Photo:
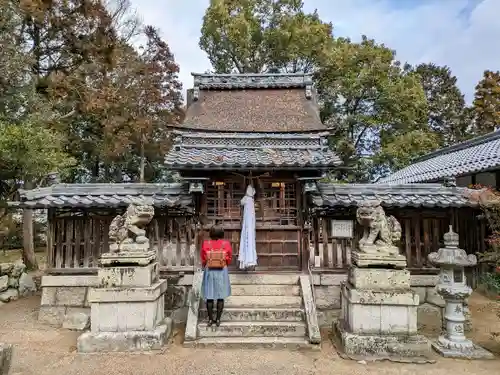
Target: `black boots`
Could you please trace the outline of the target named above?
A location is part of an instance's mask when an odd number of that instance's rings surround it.
[[[217,305],[216,320],[215,322],[217,327],[219,327],[221,322],[221,318],[223,311],[224,305],[224,301],[223,299],[219,299],[218,301],[217,299]]]
[[[224,301],[223,299],[219,299],[218,301],[217,299],[216,311],[216,315],[214,320],[214,300],[207,300],[206,303],[207,310],[208,316],[208,321],[207,326],[210,327],[215,323],[217,327],[219,327],[221,322],[221,318],[223,311],[224,305]]]
[[[206,303],[207,310],[208,316],[208,321],[207,326],[209,327],[213,325],[214,321],[214,316],[213,312],[214,308],[214,301],[212,300],[207,300]]]

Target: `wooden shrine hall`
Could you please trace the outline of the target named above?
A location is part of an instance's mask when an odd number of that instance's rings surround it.
[[[151,243],[157,250],[163,270],[185,271],[195,267],[201,242],[208,228],[215,223],[221,224],[233,246],[236,262],[242,218],[241,200],[249,183],[255,187],[256,235],[259,270],[344,269],[349,263],[349,253],[362,233],[355,222],[355,208],[366,199],[379,199],[386,210],[401,222],[403,229],[401,252],[407,255],[409,266],[415,269],[426,268],[426,254],[438,250],[443,235],[450,223],[455,224],[465,248],[471,252],[484,251],[485,223],[477,218],[478,205],[467,198],[471,190],[466,188],[446,187],[441,184],[335,184],[319,182],[327,171],[341,167],[340,159],[328,145],[329,130],[321,123],[311,76],[302,74],[194,74],[194,88],[188,91],[187,113],[183,123],[172,129],[173,145],[165,158],[165,168],[179,173],[182,181],[172,184],[55,184],[51,186],[22,192],[20,202],[11,202],[11,207],[23,207],[49,210],[48,269],[58,273],[63,269],[78,272],[95,270],[98,258],[107,245],[107,228],[113,217],[136,198],[152,197],[157,213],[150,226]],[[477,231],[465,230],[474,227]]]
[[[319,343],[319,327],[330,327],[339,315],[341,286],[351,265],[351,251],[356,248],[363,231],[356,222],[356,209],[366,200],[378,200],[387,214],[395,217],[401,225],[400,253],[405,255],[415,291],[421,295],[422,313],[442,314],[442,308],[436,300],[434,290],[437,280],[437,270],[428,261],[427,255],[442,247],[444,234],[451,224],[460,237],[460,246],[469,253],[485,251],[488,229],[471,189],[445,184],[345,184],[324,182],[325,173],[342,167],[339,157],[329,145],[329,130],[321,122],[311,75],[301,74],[194,74],[194,88],[189,90],[185,121],[171,129],[172,147],[165,157],[165,169],[179,173],[180,179],[177,183],[65,184],[56,182],[50,186],[21,192],[19,201],[9,203],[12,208],[46,209],[48,213],[47,251],[47,268],[42,280],[42,297],[38,320],[61,325],[75,313],[89,312],[88,289],[100,286],[97,273],[100,255],[108,251],[110,222],[132,203],[148,197],[156,210],[147,230],[150,245],[156,252],[161,277],[169,280],[165,295],[165,313],[175,323],[186,324],[185,343],[209,344],[279,345],[300,347]],[[228,323],[225,334],[217,337],[207,328],[197,292],[200,288],[200,247],[212,224],[220,224],[233,247],[234,255],[230,275],[235,294],[228,300]],[[237,262],[242,224],[242,199],[249,184],[255,188],[256,240],[258,263],[255,272],[237,272]]]

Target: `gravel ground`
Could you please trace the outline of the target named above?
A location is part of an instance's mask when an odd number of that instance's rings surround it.
[[[36,322],[36,314],[39,303],[39,297],[35,296],[0,306],[0,341],[14,344],[15,351],[10,375],[126,375],[173,374],[177,375],[230,374],[242,375],[303,374],[375,375],[380,374],[394,375],[415,374],[429,371],[434,375],[454,374],[452,375],[500,374],[500,358],[488,361],[470,361],[442,359],[436,356],[437,363],[421,365],[401,364],[384,362],[363,364],[352,361],[341,360],[328,340],[323,343],[321,352],[298,352],[255,350],[216,350],[183,348],[180,344],[182,334],[177,334],[168,348],[158,353],[150,354],[105,354],[79,355],[76,351],[76,340],[78,333],[49,327]],[[500,321],[494,314],[500,305],[476,295],[471,302],[472,315],[479,315],[479,319],[473,321],[475,328],[472,336],[478,339],[478,343],[499,354],[500,344],[494,336],[494,330],[500,331]]]

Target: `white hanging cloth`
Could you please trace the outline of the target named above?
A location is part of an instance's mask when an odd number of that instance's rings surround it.
[[[256,238],[256,220],[254,200],[255,190],[251,185],[247,185],[246,193],[241,202],[242,207],[243,205],[243,218],[238,260],[240,269],[245,269],[257,265]]]

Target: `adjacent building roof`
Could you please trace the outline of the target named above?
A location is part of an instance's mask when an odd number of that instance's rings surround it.
[[[220,132],[297,132],[326,130],[320,119],[318,107],[313,94],[311,76],[302,74],[194,74],[194,87],[191,97],[191,103],[187,109],[185,121],[179,126],[186,129],[215,131]]]
[[[322,132],[310,133],[227,133],[175,131],[173,147],[166,157],[165,164],[171,169],[220,169],[233,168],[250,169],[255,168],[259,169],[274,168],[306,168],[322,169],[332,167],[341,164],[339,157],[328,148],[327,133]]]
[[[380,200],[383,206],[390,207],[459,207],[476,206],[478,203],[469,199],[472,189],[453,187],[446,187],[440,184],[412,184],[390,185],[358,184],[338,184],[318,183],[319,193],[311,196],[313,205],[317,207],[353,206],[357,206],[361,203],[368,200]]]
[[[500,131],[496,131],[486,135],[471,139],[460,144],[439,150],[417,159],[413,164],[379,180],[377,183],[386,184],[399,184],[419,182],[427,182],[438,181],[446,177],[456,177],[467,174],[496,169],[500,168]]]
[[[10,207],[39,209],[52,208],[102,208],[121,207],[146,199],[157,207],[165,207],[178,208],[190,211],[193,204],[192,196],[188,192],[187,184],[176,183],[172,184],[126,183],[93,183],[91,184],[56,184],[51,186],[29,190],[20,190],[20,200],[16,202],[9,202]]]

